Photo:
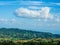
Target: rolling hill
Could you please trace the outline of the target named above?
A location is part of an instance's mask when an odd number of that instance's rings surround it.
[[[39,32],[28,30],[21,29],[15,28],[0,28],[0,38],[16,38],[23,39],[27,39],[40,38],[60,38],[60,35],[58,34],[54,34],[47,32]]]

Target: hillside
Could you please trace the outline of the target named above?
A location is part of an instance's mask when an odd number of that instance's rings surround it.
[[[39,32],[28,30],[21,29],[13,28],[0,28],[0,38],[16,38],[23,39],[27,39],[40,38],[60,38],[60,35],[50,33],[46,32]]]

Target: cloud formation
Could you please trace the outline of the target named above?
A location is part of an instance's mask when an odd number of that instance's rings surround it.
[[[0,4],[1,5],[31,5],[29,4],[34,5],[39,5],[43,3],[44,2],[34,1],[12,1],[8,2],[10,1],[4,1],[6,2],[1,1]]]
[[[60,22],[60,18],[57,18],[60,16],[57,14],[60,12],[56,11],[60,9],[58,8],[54,8],[60,4],[60,3],[56,3],[48,2],[49,3],[44,2],[32,1],[27,1],[25,2],[21,1],[23,2],[18,4],[20,4],[20,6],[21,6],[21,7],[15,10],[15,12],[16,16],[26,18],[30,18],[37,19],[41,21],[41,20],[46,21],[56,22]],[[55,11],[56,12],[59,12],[57,13],[56,14],[55,16]],[[51,14],[51,12],[54,13],[54,14]],[[24,5],[25,6],[22,6],[21,5]],[[54,12],[52,12],[52,11],[53,11]],[[57,16],[56,17],[56,15],[57,15]]]
[[[60,6],[60,3],[50,3],[52,4]]]
[[[3,2],[1,0],[0,5],[29,5],[27,6],[31,5],[42,6],[48,6],[55,5],[60,6],[60,3],[49,2],[47,3],[43,1],[9,1],[11,2],[7,1]]]
[[[17,15],[17,16],[30,18],[36,18],[41,19],[39,18],[48,19],[46,18],[52,19],[53,17],[54,16],[50,14],[50,8],[48,7],[43,7],[39,10],[31,10],[27,8],[19,8],[15,10],[17,11],[15,11]]]
[[[12,18],[12,19],[0,18],[0,23],[15,23],[16,21],[16,19]]]

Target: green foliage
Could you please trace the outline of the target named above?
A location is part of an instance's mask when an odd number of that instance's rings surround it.
[[[5,28],[0,28],[0,45],[60,45],[60,35],[58,34],[54,34],[46,32],[39,32],[27,30],[20,29],[14,28],[7,28],[9,29]]]
[[[40,38],[60,38],[60,35],[54,34],[47,32],[39,32],[28,30],[19,29],[15,28],[0,28],[0,38],[9,38],[14,39],[12,38],[17,39],[15,38],[19,39],[23,39],[21,40],[27,39]]]
[[[39,39],[35,38],[37,39],[25,40],[18,40],[20,41],[16,40],[15,41],[9,40],[3,40],[1,41],[0,39],[0,45],[60,45],[60,39],[54,40],[56,39],[40,39],[42,38]],[[58,41],[57,42],[57,40],[58,40]]]

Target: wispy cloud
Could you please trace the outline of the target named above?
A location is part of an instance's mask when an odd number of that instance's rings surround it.
[[[0,1],[0,5],[39,5],[45,2],[35,1],[9,1],[11,2],[7,1],[3,2],[4,1]]]
[[[8,23],[6,24],[11,23],[16,23],[16,19],[12,18],[12,19],[0,18],[0,23]]]
[[[4,1],[6,2],[0,1],[0,5],[32,5],[41,6],[39,5],[43,6],[41,5],[46,6],[57,5],[59,5],[60,7],[60,3],[49,2],[37,1],[26,1],[20,0],[22,1]]]
[[[60,3],[51,3],[51,4],[60,6]]]
[[[9,1],[11,2],[7,1],[3,2],[4,1],[0,1],[0,5],[17,5],[18,3],[18,1]]]

